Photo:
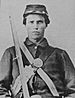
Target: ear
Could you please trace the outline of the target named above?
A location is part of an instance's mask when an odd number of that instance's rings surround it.
[[[26,18],[23,18],[23,24],[26,25]]]

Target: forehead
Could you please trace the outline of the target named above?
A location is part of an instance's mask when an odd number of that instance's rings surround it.
[[[35,14],[31,14],[26,17],[27,21],[38,21],[40,20],[44,21],[45,20],[43,16],[41,15]]]

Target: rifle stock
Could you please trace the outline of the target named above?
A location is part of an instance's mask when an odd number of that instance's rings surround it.
[[[11,16],[9,16],[10,23],[12,34],[14,44],[17,58],[19,68],[21,80],[22,85],[23,93],[24,98],[30,98],[28,89],[27,84],[27,82],[25,82],[25,77],[23,72],[24,66],[23,68],[23,63],[21,54],[19,41],[17,35],[17,33],[15,27],[14,22]]]

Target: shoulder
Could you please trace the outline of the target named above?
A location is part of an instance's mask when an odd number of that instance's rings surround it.
[[[48,45],[47,49],[50,51],[51,50],[52,50],[56,53],[60,53],[59,54],[66,52],[67,51],[61,48],[52,46],[53,45]]]
[[[56,47],[55,48],[54,53],[56,56],[56,58],[61,59],[66,61],[71,62],[70,56],[69,56],[68,52],[64,49]]]
[[[12,47],[8,47],[7,50],[6,48],[3,54],[3,57],[8,57],[6,56],[10,57],[10,55],[15,55],[15,47],[14,46],[10,46]]]
[[[69,58],[69,56],[66,50],[64,49],[58,48],[56,47],[55,49],[56,53],[61,55],[62,56],[68,56]]]
[[[58,47],[50,46],[49,44],[47,51],[50,52],[51,51],[53,55],[55,55],[61,57],[69,57],[69,56],[66,50]]]
[[[13,46],[9,47],[4,51],[6,52],[10,52],[11,53],[15,51],[15,47]]]
[[[66,52],[67,51],[61,48],[55,47],[55,48],[56,53],[60,53],[59,54]]]

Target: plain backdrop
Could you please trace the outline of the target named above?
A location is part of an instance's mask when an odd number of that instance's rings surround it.
[[[34,3],[39,4],[37,3],[46,5],[49,15],[49,17],[51,21],[51,22],[48,26],[45,32],[45,35],[48,40],[49,44],[53,46],[58,47],[67,51],[73,63],[75,64],[75,0],[1,0],[0,5],[0,60],[6,48],[8,48],[8,47],[13,45],[12,34],[10,26],[9,17],[11,15],[13,17],[16,30],[16,31],[18,34],[18,36],[19,40],[24,41],[25,37],[26,39],[27,34],[25,28],[25,27],[22,23],[22,18],[23,20],[22,16],[26,5],[29,4]]]

